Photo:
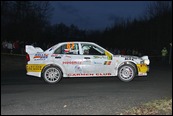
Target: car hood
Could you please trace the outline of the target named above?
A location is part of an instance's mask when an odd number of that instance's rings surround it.
[[[132,59],[138,59],[142,60],[142,58],[137,56],[129,55],[114,55],[115,58],[119,58]]]
[[[142,60],[143,62],[144,63],[148,65],[150,64],[150,60],[149,60],[148,56],[143,56],[141,57],[129,55],[114,55],[114,58],[117,59],[124,61],[124,60],[127,61],[132,61],[137,63],[141,63]]]

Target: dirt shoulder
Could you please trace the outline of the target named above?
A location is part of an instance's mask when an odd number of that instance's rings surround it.
[[[165,98],[164,99],[156,100],[146,103],[143,104],[139,106],[133,108],[124,112],[125,113],[120,113],[120,115],[172,115],[172,97],[171,99]]]

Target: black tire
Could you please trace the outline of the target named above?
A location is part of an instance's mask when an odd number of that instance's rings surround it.
[[[53,66],[48,66],[50,67],[46,67],[43,72],[42,75],[45,82],[52,84],[58,83],[62,78],[62,74],[61,70],[57,67]]]
[[[118,76],[121,81],[126,82],[130,82],[132,79],[133,81],[133,79],[136,75],[136,71],[134,67],[130,65],[126,64],[122,66],[121,66],[118,71]]]

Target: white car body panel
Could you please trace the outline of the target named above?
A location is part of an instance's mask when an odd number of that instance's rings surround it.
[[[98,45],[94,43],[90,42],[71,42],[69,43],[75,43],[75,45],[78,45],[78,55],[74,54],[54,54],[54,51],[61,47],[61,46],[65,45],[69,42],[63,42],[53,46],[47,50],[45,51],[38,47],[34,47],[30,45],[26,45],[25,50],[26,48],[26,51],[29,55],[30,59],[31,60],[27,62],[27,75],[38,76],[36,77],[41,77],[41,73],[42,73],[44,68],[51,65],[54,65],[59,67],[63,73],[63,77],[90,77],[99,76],[97,77],[104,76],[117,76],[118,70],[119,67],[125,63],[134,63],[139,69],[142,61],[146,61],[144,62],[149,63],[144,65],[149,65],[150,62],[149,61],[148,56],[144,56],[140,58],[135,56],[115,55],[111,54],[110,52]],[[84,55],[84,50],[83,52],[81,44],[86,44],[93,45],[97,47],[101,50],[104,51],[105,55]],[[140,73],[139,71],[138,76],[143,76],[147,75],[147,73],[148,69],[145,69],[145,70]]]

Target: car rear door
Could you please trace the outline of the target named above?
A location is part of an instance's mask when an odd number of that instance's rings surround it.
[[[60,46],[60,47],[55,50],[53,55],[55,55],[54,58],[54,63],[60,65],[64,70],[65,75],[70,76],[76,76],[73,74],[79,73],[83,73],[81,72],[82,70],[81,71],[80,66],[82,63],[82,58],[80,54],[79,53],[79,48],[78,43],[70,42],[68,43],[66,43]]]

